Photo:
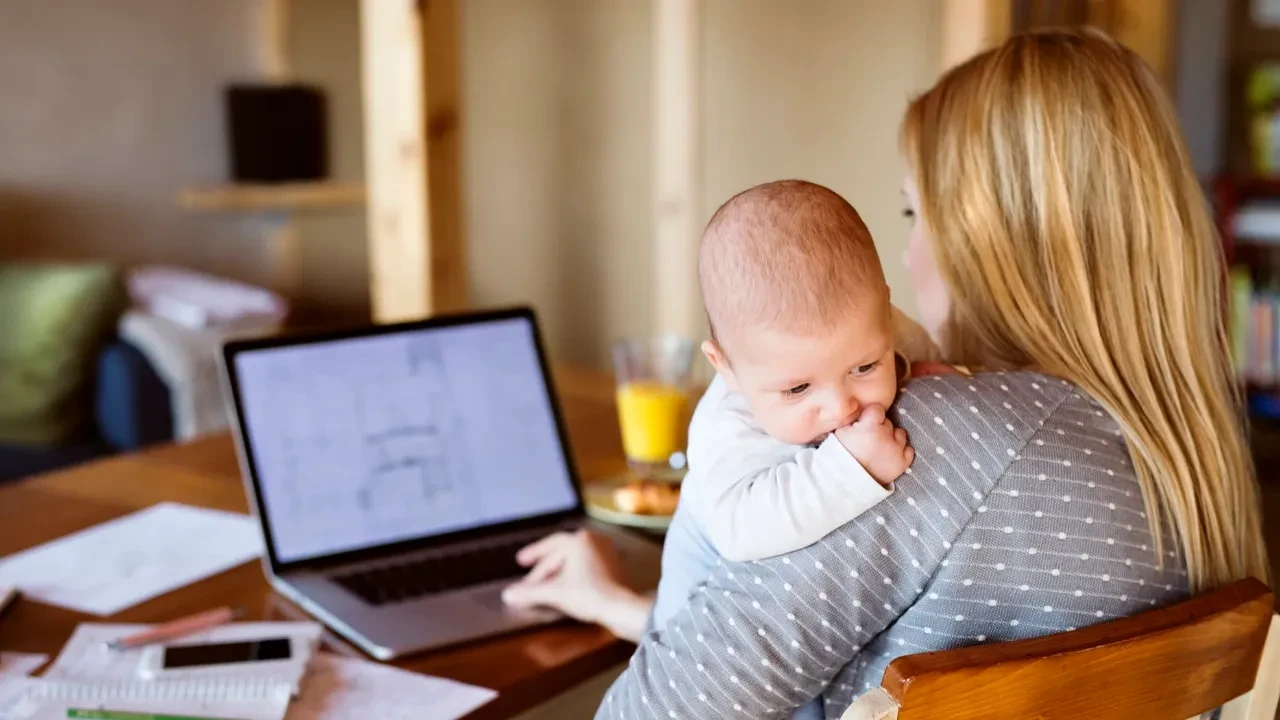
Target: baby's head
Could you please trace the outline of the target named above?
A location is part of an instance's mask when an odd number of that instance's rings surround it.
[[[734,196],[714,214],[702,236],[698,272],[713,339],[702,346],[705,354],[733,391],[743,394],[757,422],[773,437],[791,444],[809,444],[856,419],[864,407],[874,404],[887,408],[895,398],[897,383],[889,293],[872,239],[855,209],[833,191],[812,183],[790,180],[759,185]]]

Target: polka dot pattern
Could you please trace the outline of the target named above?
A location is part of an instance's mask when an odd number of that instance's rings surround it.
[[[644,637],[627,670],[611,688],[596,717],[784,717],[817,698],[819,714],[838,719],[855,696],[877,685],[889,661],[901,655],[1050,634],[1140,612],[1187,596],[1185,566],[1165,541],[1163,563],[1157,558],[1135,476],[1114,421],[1076,386],[1033,373],[990,373],[969,378],[946,376],[917,380],[902,391],[893,420],[907,430],[918,453],[911,473],[884,502],[811,546],[779,558],[716,567],[680,612]],[[668,540],[667,554],[680,551]]]

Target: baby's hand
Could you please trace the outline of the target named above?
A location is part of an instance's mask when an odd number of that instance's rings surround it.
[[[883,485],[887,485],[901,476],[914,460],[915,452],[907,443],[907,435],[904,429],[894,427],[886,417],[884,409],[876,404],[865,408],[858,419],[851,425],[834,430],[834,434],[838,440],[874,479]]]

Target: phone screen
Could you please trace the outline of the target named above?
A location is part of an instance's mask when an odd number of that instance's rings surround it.
[[[165,646],[162,667],[168,669],[213,665],[289,659],[291,655],[291,646],[289,638],[273,638],[271,639],[221,643]]]

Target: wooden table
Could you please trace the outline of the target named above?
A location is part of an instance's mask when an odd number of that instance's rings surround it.
[[[133,455],[117,457],[0,487],[0,555],[16,552],[165,500],[224,510],[248,512],[231,436],[219,435],[184,445],[167,446]],[[505,718],[529,708],[627,659],[634,647],[598,628],[569,622],[410,657],[397,665],[404,668],[497,689],[499,696],[468,718]],[[131,608],[105,619],[20,598],[0,619],[0,649],[56,654],[79,622],[159,622],[224,604],[244,606],[249,620],[304,619],[299,609],[269,589],[257,560]],[[610,379],[583,371],[565,370],[557,373],[557,383],[579,471],[584,478],[599,478],[624,468]],[[335,636],[326,635],[326,649],[359,654]]]

